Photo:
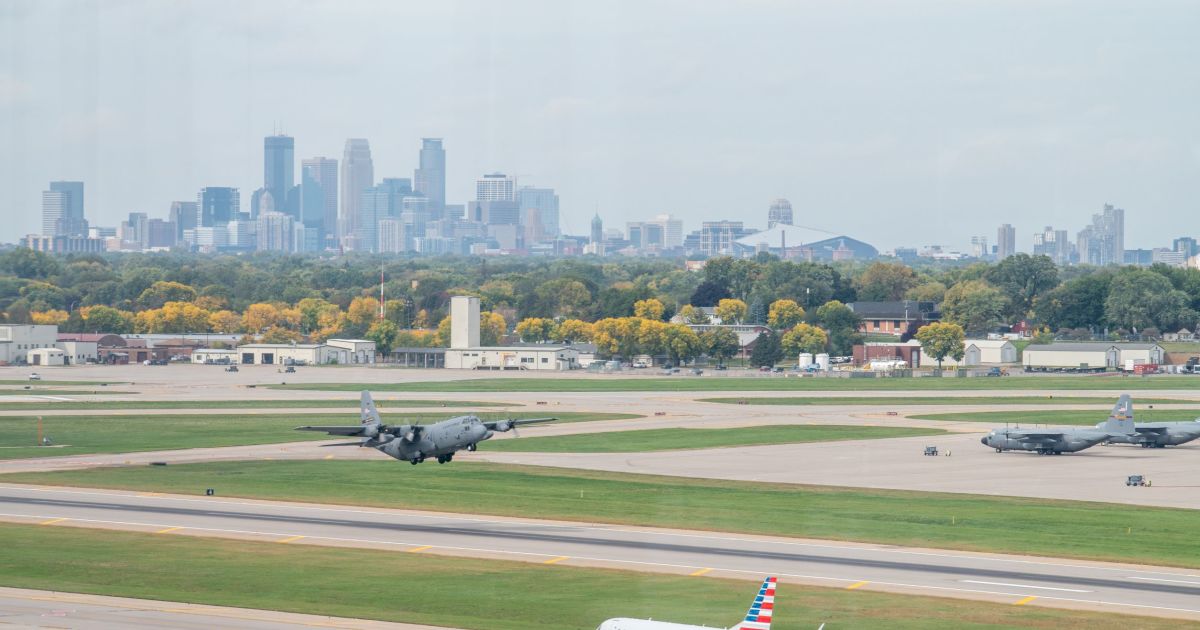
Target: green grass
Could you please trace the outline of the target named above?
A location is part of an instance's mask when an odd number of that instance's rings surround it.
[[[92,487],[197,495],[211,487],[224,496],[667,527],[995,552],[1083,558],[1200,568],[1200,538],[1195,535],[1198,511],[1102,503],[682,478],[456,461],[449,465],[409,466],[381,456],[378,461],[254,461],[99,469],[2,475],[3,482]],[[760,506],[752,518],[745,518],[750,506]]]
[[[297,425],[356,425],[357,415],[297,415],[288,414],[222,415],[178,414],[173,415],[45,416],[43,420],[43,434],[50,437],[55,444],[68,446],[51,448],[37,447],[37,422],[34,416],[0,417],[0,459],[66,456],[84,454],[129,452],[229,446],[336,439],[322,433],[294,431]],[[576,422],[640,417],[630,414],[592,413],[558,413],[561,422]],[[404,421],[428,424],[446,419],[450,414],[419,413],[402,415]],[[490,419],[539,417],[547,413],[479,413],[481,418]]]
[[[1008,405],[1028,404],[1049,405],[1074,405],[1091,404],[1111,406],[1117,401],[1112,397],[1026,396],[974,396],[932,397],[915,396],[911,397],[743,397],[710,398],[698,399],[702,402],[729,404],[768,405],[798,405],[802,406],[821,405]],[[1200,403],[1200,400],[1176,399],[1139,399],[1139,403],[1157,404]]]
[[[779,444],[909,437],[945,434],[941,430],[912,428],[828,425],[786,425],[782,426],[762,426],[722,429],[653,429],[543,437],[529,437],[517,440],[503,440],[486,444],[486,451],[606,453],[619,452],[639,452]]]
[[[284,400],[213,400],[209,401],[193,400],[182,400],[86,401],[4,402],[0,402],[0,410],[99,410],[171,409],[226,408],[247,409],[270,408],[359,408],[359,399],[327,400],[288,399]],[[421,407],[492,407],[507,406],[502,403],[473,401],[437,400],[375,400],[377,407],[382,411],[393,409]],[[128,392],[107,392],[124,394]]]
[[[1118,376],[1044,376],[989,378],[810,378],[773,376],[751,377],[699,377],[681,375],[674,377],[650,377],[614,378],[599,376],[590,378],[490,378],[437,382],[410,382],[372,385],[373,391],[419,392],[582,392],[635,391],[909,391],[978,390],[1154,390],[1175,389],[1200,391],[1200,379],[1192,376],[1160,376],[1140,378],[1129,378]],[[357,391],[361,385],[340,383],[307,383],[282,385],[263,385],[270,388],[333,391]]]
[[[79,380],[46,380],[32,381],[27,378],[23,379],[0,379],[0,385],[22,385],[34,383],[45,385],[67,385],[71,386],[92,385],[103,386],[121,384],[127,384],[127,382],[97,381]],[[37,371],[35,369],[30,371]]]
[[[291,545],[64,527],[0,524],[0,534],[6,542],[5,562],[0,564],[0,583],[7,586],[389,621],[451,626],[473,630],[524,630],[530,628],[591,630],[608,617],[626,616],[726,627],[739,619],[758,588],[753,582],[640,573],[626,571],[358,549]],[[1074,611],[790,584],[785,580],[779,584],[773,628],[788,630],[811,629],[823,622],[834,628],[940,629],[1018,627],[1056,628],[1081,626],[1099,630],[1119,630],[1133,627],[1154,630],[1178,627],[1179,621]]]
[[[136,392],[129,392],[97,389],[93,390],[63,389],[35,388],[28,389],[0,389],[0,396],[14,396],[21,395],[23,396],[88,395],[136,394]]]
[[[1092,426],[1107,419],[1107,412],[1068,410],[1058,411],[1006,411],[928,414],[914,415],[909,417],[916,419],[958,422],[974,422],[998,424],[1011,423],[1049,425],[1081,425]],[[1135,409],[1136,422],[1157,422],[1190,421],[1200,417],[1200,409],[1169,409],[1159,410]]]

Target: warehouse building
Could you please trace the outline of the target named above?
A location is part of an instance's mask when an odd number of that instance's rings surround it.
[[[55,348],[57,339],[57,325],[47,325],[5,324],[0,326],[0,365],[24,364],[28,362],[28,354],[30,350],[45,348]]]
[[[455,296],[450,299],[451,334],[450,347],[445,351],[443,367],[461,369],[511,370],[567,370],[579,368],[579,351],[572,346],[558,345],[480,346],[480,323],[479,298],[471,296]]]
[[[1098,370],[1120,367],[1129,361],[1136,363],[1161,364],[1165,353],[1161,346],[1151,343],[1074,342],[1027,346],[1023,353],[1023,365],[1029,371]]]
[[[961,362],[957,362],[951,357],[945,357],[942,363],[943,367],[973,367],[983,365],[1015,364],[1018,360],[1016,347],[1011,341],[1004,339],[995,340],[967,339],[964,343],[964,356]],[[936,365],[935,361],[929,360],[927,356],[925,363]]]

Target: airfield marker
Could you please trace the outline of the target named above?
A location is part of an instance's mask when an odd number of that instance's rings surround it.
[[[564,561],[570,558],[566,556],[559,556],[546,561],[542,564],[555,564]]]
[[[56,518],[47,520],[40,523],[42,525],[49,525],[57,523],[68,520],[68,517],[62,517],[60,518]]]
[[[1028,596],[1021,599],[1014,603],[1015,606],[1021,606],[1029,603],[1037,599],[1037,596]]]
[[[276,541],[281,544],[286,544],[305,538],[305,536],[301,535],[295,535]]]
[[[714,569],[710,568],[703,568],[698,570],[691,573],[690,576],[701,576],[710,572]]]
[[[869,583],[868,581],[860,581],[846,587],[846,590],[854,590],[859,588]]]
[[[430,549],[433,547],[430,545],[426,545],[424,546],[420,546],[411,548],[406,551],[410,553],[415,553]]]
[[[184,528],[178,526],[173,526],[175,527],[170,527],[160,530],[155,533],[159,534],[164,534],[179,530]]]

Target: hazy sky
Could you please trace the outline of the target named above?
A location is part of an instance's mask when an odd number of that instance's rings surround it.
[[[937,243],[966,250],[975,233],[995,241],[998,223],[1014,223],[1022,251],[1044,224],[1077,232],[1106,201],[1126,209],[1126,248],[1168,245],[1175,235],[1200,235],[1196,219],[1200,197],[1200,2],[913,1],[909,2],[579,2],[129,1],[0,0],[0,242],[40,230],[40,192],[55,179],[85,180],[87,217],[93,224],[114,225],[131,210],[164,217],[172,200],[193,200],[202,186],[238,186],[245,206],[262,181],[262,138],[278,126],[296,138],[296,159],[321,155],[340,159],[346,137],[369,138],[377,177],[412,177],[421,136],[444,137],[448,155],[448,202],[470,199],[475,177],[496,170],[520,176],[520,183],[555,187],[561,196],[563,229],[582,234],[597,206],[608,227],[670,211],[691,231],[704,219],[730,218],[765,227],[767,207],[775,196],[791,199],[798,224],[850,235],[882,248]]]

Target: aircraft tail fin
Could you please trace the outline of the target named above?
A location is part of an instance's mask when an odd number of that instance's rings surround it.
[[[1128,434],[1132,434],[1136,433],[1134,414],[1131,396],[1128,394],[1122,394],[1113,408],[1105,425],[1105,430],[1111,433]]]
[[[382,424],[381,417],[369,392],[365,390],[361,392],[360,415],[360,424],[364,425],[375,424]]]
[[[729,630],[770,630],[773,613],[776,587],[776,578],[770,575],[763,582],[743,621],[734,626]]]

